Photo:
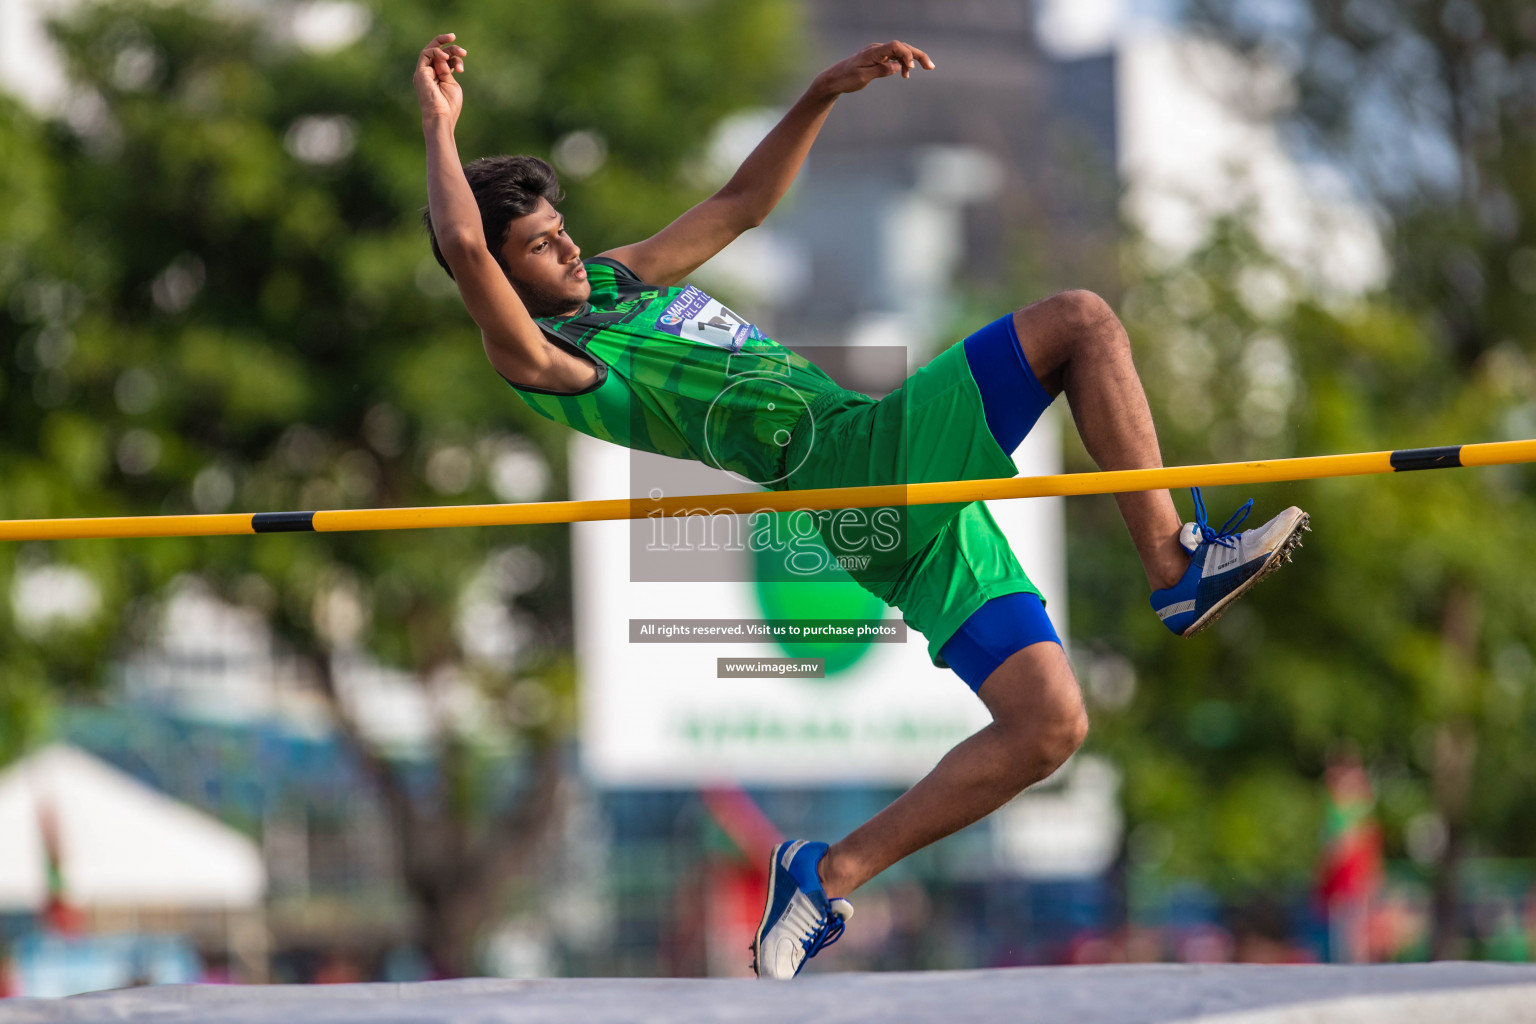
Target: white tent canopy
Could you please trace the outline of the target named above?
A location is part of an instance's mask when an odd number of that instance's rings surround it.
[[[0,773],[0,910],[40,909],[48,894],[42,823],[46,815],[53,821],[67,902],[80,907],[142,907],[198,909],[245,908],[260,904],[265,888],[265,872],[257,843],[215,819],[143,784],[80,749],[60,744],[43,748]]]

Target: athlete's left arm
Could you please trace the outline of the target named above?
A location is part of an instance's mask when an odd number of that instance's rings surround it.
[[[873,80],[898,74],[907,79],[916,66],[932,70],[936,66],[926,53],[897,39],[873,45],[823,71],[717,193],[687,211],[651,238],[600,254],[627,265],[643,282],[666,286],[677,283],[747,230],[761,224],[789,188],[839,94],[859,91]]]

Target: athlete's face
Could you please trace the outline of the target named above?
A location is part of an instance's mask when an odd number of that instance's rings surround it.
[[[585,270],[580,261],[581,250],[566,233],[563,217],[544,199],[540,197],[538,210],[511,222],[502,254],[509,279],[530,313],[536,316],[554,316],[575,312],[588,299],[591,290]]]

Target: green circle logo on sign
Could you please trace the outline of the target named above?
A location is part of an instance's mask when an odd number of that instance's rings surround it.
[[[789,529],[789,516],[810,516],[803,510],[790,513],[763,513],[781,518],[772,536],[794,538],[786,547],[754,546],[755,592],[765,619],[880,619],[885,608],[884,602],[853,580],[837,563],[817,533],[812,533],[802,525],[798,534]],[[865,639],[848,642],[778,639],[774,642],[791,658],[822,658],[827,678],[853,667],[868,651],[871,643]]]

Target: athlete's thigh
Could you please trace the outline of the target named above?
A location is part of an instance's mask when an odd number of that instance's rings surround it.
[[[971,334],[962,343],[971,373],[978,386],[988,429],[1003,451],[1012,453],[1033,428],[1055,397],[1041,383],[1027,359],[1015,327],[1016,315],[1011,314],[996,320]]]
[[[962,342],[945,349],[907,378],[903,385],[877,403],[874,420],[884,445],[877,455],[876,464],[892,483],[1006,477],[1016,474],[1011,455],[999,446],[988,428],[980,388],[973,376]]]
[[[1007,659],[1020,649],[1041,642],[1061,643],[1040,596],[1026,591],[992,597],[967,619],[939,652],[951,669],[976,692]]]
[[[908,625],[925,636],[930,659],[937,667],[948,668],[939,651],[970,616],[990,599],[1010,593],[1040,593],[1024,571],[986,506],[978,502],[966,505],[917,556],[911,559],[883,599],[901,610]]]
[[[900,387],[873,404],[856,408],[817,426],[817,437],[791,480],[795,488],[872,485],[1006,478],[1018,474],[1011,457],[999,444],[989,426],[980,388],[972,372],[963,342],[946,349],[908,377]],[[967,504],[957,503],[899,505],[865,512],[869,530],[900,536],[899,546],[876,560],[888,575],[924,550]],[[822,531],[835,554],[854,553],[835,549],[840,540]],[[857,544],[863,543],[860,533],[844,531]]]
[[[911,483],[1006,478],[1018,475],[1011,456],[1000,447],[988,427],[980,391],[967,362],[963,346],[957,343],[937,355],[873,408],[871,415],[871,483]],[[914,553],[927,543],[964,507],[964,503],[908,505],[901,516],[910,552]]]
[[[1008,730],[1038,730],[1059,726],[1069,726],[1084,715],[1085,707],[1079,685],[1061,644],[1046,641],[1027,646],[1013,653],[990,675],[977,692],[996,723]]]

